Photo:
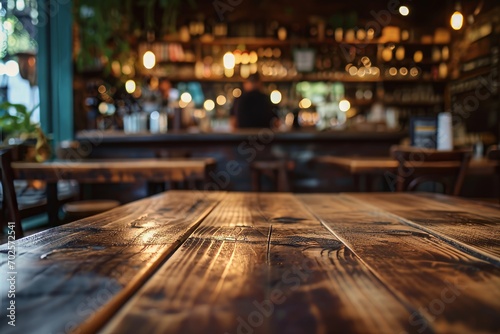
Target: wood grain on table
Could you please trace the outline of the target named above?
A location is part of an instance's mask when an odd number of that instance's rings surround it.
[[[425,194],[322,194],[177,192],[173,191],[118,209],[33,236],[19,242],[19,271],[22,275],[19,299],[19,324],[30,333],[59,333],[74,325],[76,333],[351,333],[491,333],[500,331],[500,265],[497,260],[499,255],[500,207],[491,204],[485,205],[451,197]],[[0,247],[0,255],[5,267],[5,251]]]
[[[187,192],[176,192],[154,197],[136,202],[80,221],[44,231],[17,241],[16,269],[18,273],[16,283],[17,326],[13,327],[8,326],[2,317],[0,324],[0,333],[69,333],[86,320],[96,327],[109,317],[108,313],[114,310],[147,279],[158,265],[179,246],[216,204],[222,194],[217,193],[203,194]],[[7,272],[7,245],[0,246],[1,261],[0,272]],[[3,301],[7,294],[7,283],[0,285],[0,295]]]

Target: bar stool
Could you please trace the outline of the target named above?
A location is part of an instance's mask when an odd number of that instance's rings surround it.
[[[92,216],[115,208],[121,205],[120,201],[107,199],[101,199],[97,200],[82,200],[65,203],[62,207],[62,211],[64,212],[65,216],[63,220],[66,223]],[[69,160],[78,160],[86,158],[90,152],[77,141],[64,141],[58,146],[57,153],[58,159]]]
[[[261,176],[266,175],[270,177],[274,182],[276,191],[281,192],[286,192],[290,191],[289,177],[289,173],[294,170],[295,164],[293,161],[286,160],[280,159],[282,160],[260,161],[251,162],[250,167],[252,179],[252,191],[259,192],[261,191]]]

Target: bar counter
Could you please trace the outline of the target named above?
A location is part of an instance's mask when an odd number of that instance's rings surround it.
[[[367,157],[389,157],[390,146],[400,143],[408,134],[404,131],[323,131],[307,130],[287,132],[276,132],[269,129],[247,129],[234,132],[219,132],[205,133],[184,131],[170,132],[163,134],[137,133],[130,134],[119,131],[103,131],[95,130],[78,132],[76,138],[81,144],[79,151],[85,158],[94,159],[125,158],[152,158],[156,157],[183,158],[189,157],[198,158],[214,158],[218,164],[212,176],[219,190],[251,191],[250,165],[253,161],[285,158],[295,162],[295,167],[290,178],[292,191],[301,192],[335,192],[358,191],[352,176],[327,164],[319,163],[317,157],[328,156],[350,157],[354,156]],[[463,195],[470,197],[493,197],[497,194],[490,176],[475,176],[466,179]],[[375,180],[374,190],[390,190],[383,180]],[[263,178],[263,190],[273,190],[272,185]],[[238,173],[227,173],[233,166],[237,166]]]
[[[301,131],[278,132],[268,129],[249,129],[247,130],[240,130],[233,132],[204,132],[174,131],[163,134],[139,133],[125,133],[122,131],[101,131],[97,130],[81,131],[76,136],[77,140],[87,140],[99,142],[103,144],[111,144],[115,145],[130,144],[134,145],[146,143],[149,144],[187,143],[224,142],[241,142],[249,139],[249,137],[256,136],[268,138],[272,137],[272,142],[330,142],[353,141],[358,142],[362,141],[393,142],[398,142],[408,134],[404,131],[320,131],[307,130]]]
[[[195,133],[186,131],[161,134],[139,133],[129,134],[119,131],[84,131],[77,134],[76,139],[82,144],[81,153],[90,159],[117,158],[185,157],[211,157],[217,160],[217,175],[223,178],[220,174],[227,170],[228,163],[235,161],[242,171],[232,176],[229,181],[216,179],[219,190],[230,190],[247,191],[251,190],[249,165],[252,161],[271,159],[278,157],[285,158],[295,161],[295,166],[292,189],[306,191],[310,190],[321,191],[335,190],[340,191],[354,190],[350,187],[350,180],[344,176],[334,178],[330,169],[321,167],[311,169],[311,163],[315,157],[323,155],[335,155],[344,156],[353,154],[366,155],[387,156],[391,145],[398,144],[406,135],[404,131],[382,132],[339,131],[316,131],[309,130],[286,132],[276,132],[269,129],[247,129],[234,132]],[[338,181],[323,182],[328,179]],[[264,190],[270,185],[264,184]]]

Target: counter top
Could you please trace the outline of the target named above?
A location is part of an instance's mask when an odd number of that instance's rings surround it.
[[[76,136],[77,141],[88,140],[94,142],[114,144],[112,143],[135,143],[168,142],[225,142],[246,140],[253,136],[257,136],[269,140],[283,142],[308,141],[396,141],[405,137],[407,133],[403,131],[379,132],[343,131],[305,131],[283,132],[275,132],[269,129],[248,129],[235,132],[226,133],[222,132],[202,133],[198,133],[185,131],[169,132],[164,134],[138,133],[131,134],[120,131],[101,131],[97,130],[83,131],[79,132]]]

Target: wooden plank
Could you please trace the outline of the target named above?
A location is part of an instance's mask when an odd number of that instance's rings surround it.
[[[179,246],[218,202],[223,195],[219,193],[171,192],[129,204],[96,216],[42,232],[17,241],[17,251],[16,266],[17,275],[16,312],[18,316],[15,327],[7,326],[6,321],[0,321],[0,330],[3,334],[12,333],[68,333],[86,320],[96,326],[104,319],[110,317],[107,313],[116,309],[147,279],[161,262]],[[0,247],[0,272],[7,272],[7,244]],[[7,284],[0,284],[0,293],[3,306],[7,296]],[[89,325],[87,333],[94,332]],[[2,306],[2,319],[6,311]]]
[[[464,209],[470,212],[478,213],[482,215],[486,215],[494,217],[500,215],[500,203],[488,202],[479,200],[469,199],[441,194],[435,193],[416,193],[416,196],[430,199],[462,209]]]
[[[328,332],[371,333],[412,331],[407,320],[414,311],[403,306],[332,233],[328,232],[291,194],[251,194],[231,193],[210,214],[193,234],[121,310],[104,329],[101,333],[133,333],[138,328],[147,333],[265,333],[278,332],[295,333]]]
[[[364,198],[371,205],[366,205],[360,200],[354,200],[355,196],[333,195],[301,195],[301,199],[342,242],[365,263],[376,276],[401,300],[421,312],[424,317],[418,320],[413,314],[407,319],[415,331],[420,332],[432,327],[433,331],[445,333],[458,333],[497,332],[500,328],[500,320],[497,315],[500,311],[500,269],[485,261],[480,260],[453,247],[432,235],[401,223],[399,219],[378,209],[374,202]],[[391,194],[401,206],[407,202],[397,194]],[[370,199],[379,196],[370,194]],[[421,210],[429,209],[424,206]]]
[[[353,194],[349,196],[363,203],[367,203],[377,208],[391,213],[403,219],[404,223],[439,237],[452,245],[466,251],[470,254],[486,260],[500,267],[500,209],[494,206],[461,200],[446,196],[434,196],[438,201],[428,195],[396,194],[384,193],[369,196],[365,194]]]

